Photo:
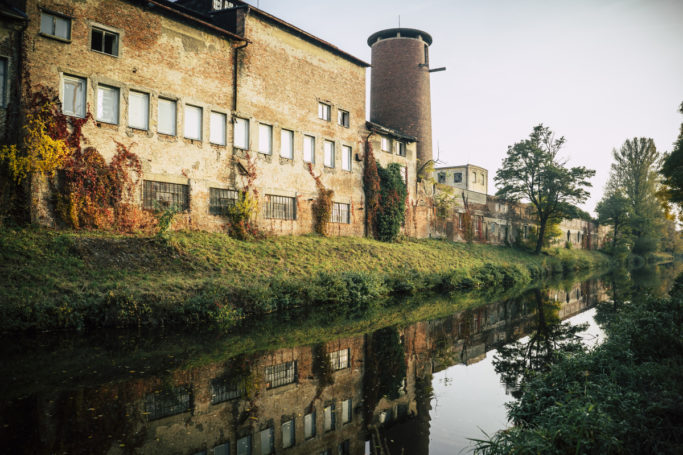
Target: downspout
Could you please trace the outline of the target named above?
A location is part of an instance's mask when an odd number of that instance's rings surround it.
[[[246,48],[250,42],[246,38],[246,22],[250,12],[249,6],[246,6],[245,16],[243,19],[243,25],[242,36],[244,37],[245,41],[243,45],[234,48],[233,65],[233,113],[237,111],[238,103],[237,104],[238,90],[238,70],[239,50]],[[237,15],[236,18],[237,21]]]
[[[369,224],[369,210],[367,196],[365,192],[365,175],[368,159],[369,138],[376,133],[372,129],[365,139],[364,147],[365,145],[364,156],[363,183],[364,192],[365,208],[365,214],[364,233],[364,237],[367,239],[370,233]]]

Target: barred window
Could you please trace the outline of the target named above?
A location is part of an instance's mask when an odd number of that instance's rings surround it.
[[[244,381],[231,378],[217,378],[212,380],[211,385],[211,404],[216,404],[238,398],[242,396],[246,395],[246,385]]]
[[[175,207],[181,210],[187,210],[189,207],[189,185],[144,180],[143,183],[143,208],[148,209],[154,209]]]
[[[238,192],[235,190],[215,188],[210,188],[210,198],[209,213],[216,215],[225,215],[228,207],[232,206],[236,203],[238,196]]]
[[[296,382],[296,361],[292,361],[268,367],[265,370],[265,381],[268,389],[279,387]]]
[[[338,203],[334,202],[333,204],[331,216],[331,222],[336,223],[341,223],[350,224],[350,204]]]
[[[345,349],[341,350],[335,351],[329,354],[330,358],[330,362],[333,370],[339,370],[344,369],[349,367],[349,349]]]
[[[160,392],[147,395],[144,407],[149,420],[153,420],[190,411],[192,407],[192,398],[191,389],[187,386],[183,386]]]
[[[266,195],[265,218],[272,219],[277,219],[292,220],[296,219],[296,211],[295,198],[282,196],[270,195]]]

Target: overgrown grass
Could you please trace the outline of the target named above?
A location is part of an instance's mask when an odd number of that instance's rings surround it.
[[[436,240],[409,240],[398,243],[384,243],[362,238],[325,238],[316,236],[280,237],[248,242],[234,240],[224,235],[201,232],[172,232],[164,238],[133,237],[94,232],[69,232],[40,229],[0,229],[0,314],[3,330],[75,328],[110,326],[122,327],[140,325],[158,326],[203,324],[228,325],[240,320],[272,312],[304,307],[341,308],[350,315],[359,315],[391,296],[495,287],[507,288],[550,275],[607,266],[607,257],[597,252],[559,249],[537,256],[506,247],[458,243]]]
[[[683,334],[683,274],[674,285],[670,298],[647,297],[624,305],[611,315],[605,327],[608,338],[602,345],[592,350],[567,355],[554,364],[548,373],[538,375],[526,384],[521,400],[509,405],[509,415],[515,426],[479,443],[474,453],[489,454],[563,454],[572,453],[595,454],[678,454],[683,453]]]

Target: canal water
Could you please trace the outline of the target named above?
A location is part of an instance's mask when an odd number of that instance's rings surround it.
[[[349,326],[306,324],[302,315],[292,317],[287,324],[260,323],[232,334],[212,333],[188,335],[104,331],[96,333],[61,335],[41,333],[1,340],[0,393],[0,441],[4,453],[107,454],[335,454],[450,454],[471,452],[471,438],[482,438],[508,426],[505,403],[513,400],[524,380],[524,371],[543,369],[556,352],[576,343],[593,346],[605,337],[595,318],[608,301],[633,298],[633,292],[665,293],[675,270],[665,269],[548,284],[516,294],[470,301],[466,308],[437,318],[383,325],[381,316],[365,327],[362,319]]]

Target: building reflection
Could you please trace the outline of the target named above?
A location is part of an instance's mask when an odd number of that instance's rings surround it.
[[[244,354],[229,360],[171,369],[164,374],[44,392],[0,405],[0,416],[13,424],[1,434],[8,452],[54,453],[245,454],[420,454],[429,452],[429,418],[432,375],[455,364],[473,364],[484,358],[487,351],[534,331],[536,307],[534,293],[522,296],[463,311],[441,319],[417,323],[403,328],[386,328],[373,333],[345,338],[315,345],[281,348],[266,353]],[[567,288],[543,291],[547,301],[553,302],[558,319],[570,317],[592,306],[606,295],[598,281],[588,281]]]

